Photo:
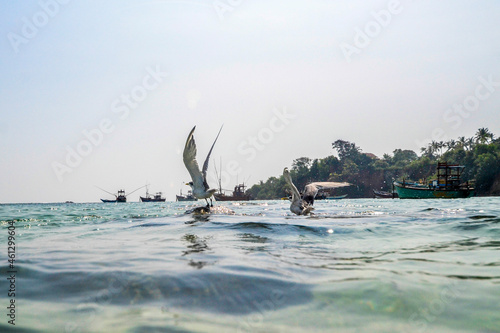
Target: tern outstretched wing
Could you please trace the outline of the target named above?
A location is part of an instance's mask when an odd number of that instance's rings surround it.
[[[315,182],[308,184],[305,186],[304,193],[303,192],[304,197],[309,196],[315,197],[317,194],[319,190],[326,189],[331,189],[349,186],[352,184],[345,182]]]
[[[206,184],[204,177],[200,170],[196,157],[197,151],[193,133],[194,133],[196,126],[194,126],[188,136],[185,146],[183,154],[183,161],[192,179],[193,183],[195,187],[200,188]]]
[[[208,167],[209,161],[211,154],[211,153],[218,138],[222,129],[223,125],[222,125],[219,131],[215,140],[212,145],[204,162],[202,172],[205,188],[206,190],[210,188],[209,187],[206,180],[206,176]]]
[[[298,190],[295,185],[294,185],[289,172],[288,168],[284,168],[283,175],[290,188],[292,189],[292,201],[296,201],[298,198],[300,201],[301,197],[301,196]]]

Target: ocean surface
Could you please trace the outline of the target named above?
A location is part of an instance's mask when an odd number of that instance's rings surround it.
[[[218,208],[210,215],[195,215],[185,212],[203,203],[184,202],[107,204],[99,203],[75,204],[0,204],[1,238],[0,255],[4,258],[0,267],[0,332],[351,332],[500,332],[500,197],[447,200],[349,199],[315,202],[316,215],[309,218],[291,214],[288,201],[261,201],[217,203]],[[12,268],[8,260],[8,231],[15,233],[15,260]],[[10,305],[13,298],[15,302],[15,326],[9,323]],[[10,288],[15,288],[15,297],[9,296]]]

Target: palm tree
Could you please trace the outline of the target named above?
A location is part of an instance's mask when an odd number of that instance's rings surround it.
[[[433,140],[429,145],[429,149],[430,155],[434,155],[434,153],[437,153],[440,148],[440,143],[436,141]]]
[[[447,142],[446,143],[447,149],[448,147],[447,151],[454,149],[457,145],[457,142],[454,140],[452,139]]]
[[[473,149],[475,145],[475,141],[473,137],[466,139],[466,144],[467,150],[473,150]]]
[[[476,132],[475,137],[476,142],[478,142],[482,144],[488,143],[488,141],[493,140],[493,135],[489,130],[488,128],[481,128]]]
[[[439,155],[441,156],[442,154],[442,150],[446,145],[447,144],[443,141],[439,141],[438,143]]]
[[[467,143],[467,139],[463,136],[459,137],[457,142],[458,146],[462,148],[463,149],[465,149]]]

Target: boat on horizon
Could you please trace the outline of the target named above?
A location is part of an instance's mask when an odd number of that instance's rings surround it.
[[[215,169],[217,176],[219,188],[218,193],[214,193],[213,195],[216,201],[248,201],[251,199],[251,195],[245,193],[245,187],[244,182],[240,184],[235,185],[234,189],[230,195],[226,194],[225,191],[231,191],[222,189],[222,173],[223,172],[219,173],[215,164]],[[222,157],[220,163],[220,170],[222,170]]]
[[[122,202],[126,202],[127,199],[124,190],[119,190],[117,194],[116,195],[111,193],[113,195],[115,195],[115,199],[99,199],[104,203],[111,203]]]
[[[473,196],[475,193],[474,189],[470,187],[468,182],[464,183],[461,183],[460,178],[465,167],[460,165],[444,163],[438,163],[437,170],[437,179],[430,182],[426,185],[412,182],[406,182],[404,179],[400,182],[396,181],[393,183],[396,192],[401,199],[418,199],[441,198],[467,198]]]
[[[105,190],[101,188],[96,186],[96,187],[105,192],[111,195],[115,196],[115,199],[99,199],[104,203],[115,203],[120,202],[118,203],[123,203],[127,202],[127,196],[133,193],[146,186],[147,185],[144,185],[131,192],[127,194],[126,195],[125,190],[122,189],[117,192],[117,194],[112,193]]]
[[[182,189],[180,192],[180,195],[176,195],[176,201],[197,201],[198,199],[194,197],[191,190],[190,189],[186,195],[183,195],[182,193]]]
[[[219,188],[219,193],[214,193],[214,198],[215,196],[216,201],[249,201],[251,197],[250,195],[245,193],[245,189],[246,187],[243,183],[235,186],[233,191],[231,195],[229,195],[225,194],[221,188]]]
[[[148,191],[148,189],[146,186],[146,196],[144,197],[140,196],[141,203],[142,202],[165,202],[166,200],[167,199],[162,197],[162,192],[158,192],[153,196],[150,195]]]

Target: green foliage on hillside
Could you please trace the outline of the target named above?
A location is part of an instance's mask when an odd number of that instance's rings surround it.
[[[461,180],[475,184],[477,195],[500,195],[500,139],[495,137],[487,128],[480,128],[472,139],[463,137],[445,142],[432,141],[427,147],[421,148],[419,157],[414,151],[397,149],[390,155],[385,153],[381,159],[371,154],[363,153],[361,148],[350,142],[342,140],[338,140],[332,143],[332,147],[337,153],[338,157],[332,155],[321,159],[312,159],[305,157],[301,157],[294,160],[290,172],[295,184],[300,192],[307,183],[317,181],[331,181],[348,182],[354,185],[347,188],[338,189],[338,194],[348,194],[350,198],[373,197],[372,189],[391,191],[392,181],[402,178],[425,182],[435,178],[437,162],[443,162],[464,165],[465,169]],[[275,177],[271,177],[265,182],[261,182],[251,187],[248,191],[254,199],[277,199],[288,195],[289,191],[282,175]]]

